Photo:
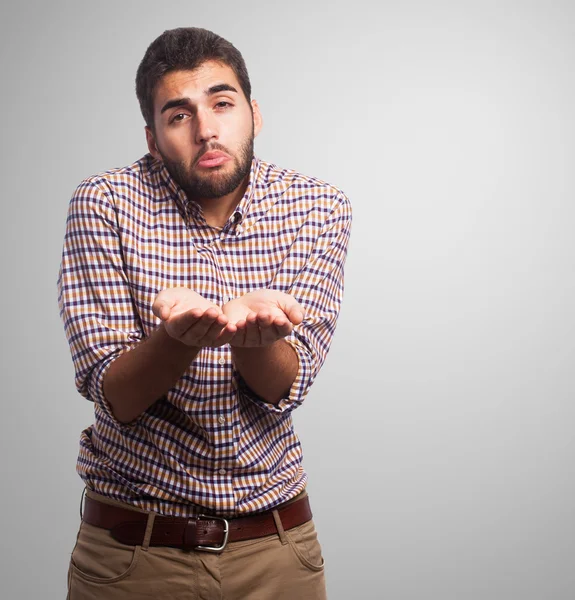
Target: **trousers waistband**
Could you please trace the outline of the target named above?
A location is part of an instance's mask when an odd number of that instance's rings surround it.
[[[211,515],[198,515],[188,518],[163,516],[152,513],[140,512],[119,506],[103,502],[86,495],[82,519],[88,524],[109,530],[113,538],[122,543],[132,545],[143,545],[148,532],[150,546],[167,546],[190,550],[201,550],[215,552],[221,552],[229,542],[259,538],[279,532],[273,515],[276,510],[284,530],[288,530],[303,524],[313,518],[307,494],[306,495],[301,498],[268,511],[252,515],[227,519]],[[151,519],[154,523],[149,525]]]

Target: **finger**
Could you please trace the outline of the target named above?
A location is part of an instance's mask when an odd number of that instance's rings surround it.
[[[170,336],[176,339],[180,340],[189,329],[197,322],[200,318],[188,313],[174,317],[165,322],[165,327]]]
[[[222,330],[215,340],[214,343],[214,347],[221,346],[229,343],[233,340],[237,333],[237,329],[235,325],[230,323],[225,327]]]
[[[167,320],[174,309],[182,299],[182,293],[195,293],[185,288],[166,288],[157,295],[152,306],[153,313],[163,320]],[[202,298],[196,294],[200,299]]]
[[[188,326],[193,326],[196,322],[204,317],[213,320],[218,319],[222,324],[226,324],[228,321],[227,317],[218,311],[217,307],[210,307],[205,310],[199,307],[195,307],[173,317],[174,322],[177,320],[183,324],[188,323]]]
[[[228,317],[230,322],[236,323],[241,320],[245,319],[247,315],[251,312],[244,306],[234,301],[230,301],[230,302],[222,307],[222,312]]]
[[[236,328],[237,330],[233,338],[230,342],[232,346],[242,347],[246,346],[245,345],[246,325],[244,321],[241,329],[236,323]]]
[[[216,347],[216,341],[219,337],[225,330],[227,326],[226,324],[222,324],[218,318],[213,323],[208,329],[203,337],[199,341],[199,345],[203,346]]]
[[[292,324],[296,325],[300,324],[303,320],[305,316],[305,312],[303,308],[299,302],[294,298],[286,294],[284,298],[282,309]]]
[[[266,311],[260,311],[257,315],[257,324],[261,327],[269,327],[272,323],[274,320],[274,318],[272,314]]]
[[[273,324],[275,321],[274,315],[265,311],[260,311],[257,316],[257,323],[259,327],[260,335],[260,345],[265,346],[272,344],[283,336],[279,336],[276,328]],[[289,322],[283,313],[275,318],[282,321],[287,324]]]
[[[256,347],[261,345],[261,340],[260,329],[257,323],[257,315],[253,314],[248,316],[246,320],[245,337],[244,344],[248,347]]]
[[[174,322],[186,323],[189,319],[191,325],[201,318],[205,311],[198,307],[193,308],[177,314],[173,314],[171,321]],[[213,311],[210,315],[214,315]]]
[[[219,321],[221,316],[226,321],[223,324],[227,323],[228,319],[219,309],[219,307],[214,306],[207,309],[203,312],[203,316],[204,315],[215,318]]]
[[[181,337],[181,341],[189,345],[198,345],[200,341],[206,334],[212,325],[218,318],[218,316],[212,312],[206,310],[191,327],[189,327]]]
[[[168,304],[162,304],[159,308],[157,313],[156,314],[162,321],[166,321],[168,320],[171,313],[171,308],[173,307],[166,305]]]
[[[238,330],[246,331],[249,327],[257,322],[257,313],[251,312],[243,318],[235,323]]]
[[[277,328],[272,324],[268,324],[270,325],[264,327],[260,327],[260,334],[261,346],[267,346],[272,344],[279,340],[282,336],[278,335]]]
[[[297,325],[303,322],[305,315],[304,311],[299,304],[297,306],[293,306],[289,308],[286,314],[293,325]]]
[[[272,322],[274,326],[278,327],[282,327],[288,324],[291,326],[291,323],[287,316],[284,313],[275,317],[274,317]]]
[[[216,307],[211,307],[205,310],[198,308],[194,308],[182,314],[188,316],[192,319],[191,326],[193,326],[199,321],[205,320],[208,327],[216,320],[221,321],[223,326],[228,322],[228,318],[220,313],[218,311]]]
[[[229,322],[227,317],[225,315],[219,314],[221,315],[217,315],[216,319],[214,320],[213,324],[208,331],[206,335],[209,335],[211,332],[211,330],[218,330],[218,335],[221,330],[227,326]]]
[[[153,303],[152,308],[154,315],[164,321],[168,320],[172,309],[175,303],[174,299],[169,297],[171,296],[163,291],[156,296],[156,297]]]
[[[179,339],[186,334],[186,332],[198,322],[204,313],[203,313],[202,309],[196,308],[174,316],[166,322],[166,327],[171,336]]]
[[[273,326],[277,334],[278,338],[282,338],[287,336],[290,335],[293,329],[293,324],[289,322],[286,321],[285,323],[281,325],[277,325],[274,320],[274,324]]]
[[[256,313],[250,312],[248,316],[242,319],[235,323],[237,330],[237,332],[233,339],[232,345],[240,347],[245,347],[248,345],[247,338],[246,339],[248,328],[252,327],[257,317]],[[248,318],[249,317],[250,321],[248,324]]]

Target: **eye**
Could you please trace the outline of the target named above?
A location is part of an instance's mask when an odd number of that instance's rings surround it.
[[[219,101],[215,106],[216,108],[221,109],[225,109],[233,106],[230,102],[224,101]]]
[[[178,113],[174,115],[171,120],[172,123],[177,123],[182,121],[188,117],[189,117],[189,115],[185,113]]]

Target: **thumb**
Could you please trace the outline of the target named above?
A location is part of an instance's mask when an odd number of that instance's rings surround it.
[[[296,325],[300,324],[303,320],[305,316],[305,312],[303,308],[297,300],[291,296],[286,294],[282,309],[292,324]]]
[[[176,300],[170,292],[170,290],[162,290],[156,297],[152,306],[152,310],[155,316],[159,318],[163,321],[167,321],[169,319],[172,308],[176,305]]]

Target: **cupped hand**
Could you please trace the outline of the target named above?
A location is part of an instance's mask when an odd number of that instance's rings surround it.
[[[302,322],[304,317],[304,311],[301,305],[291,295],[275,290],[258,290],[246,294],[225,304],[222,309],[229,322],[237,327],[237,332],[230,342],[231,346],[242,347],[259,347],[269,345],[290,334],[294,326]]]
[[[185,288],[170,288],[162,291],[156,296],[152,308],[154,315],[161,319],[168,334],[173,338],[189,346],[200,347],[216,347],[229,343],[237,332],[237,328],[222,311],[220,307],[210,302],[192,290]]]

